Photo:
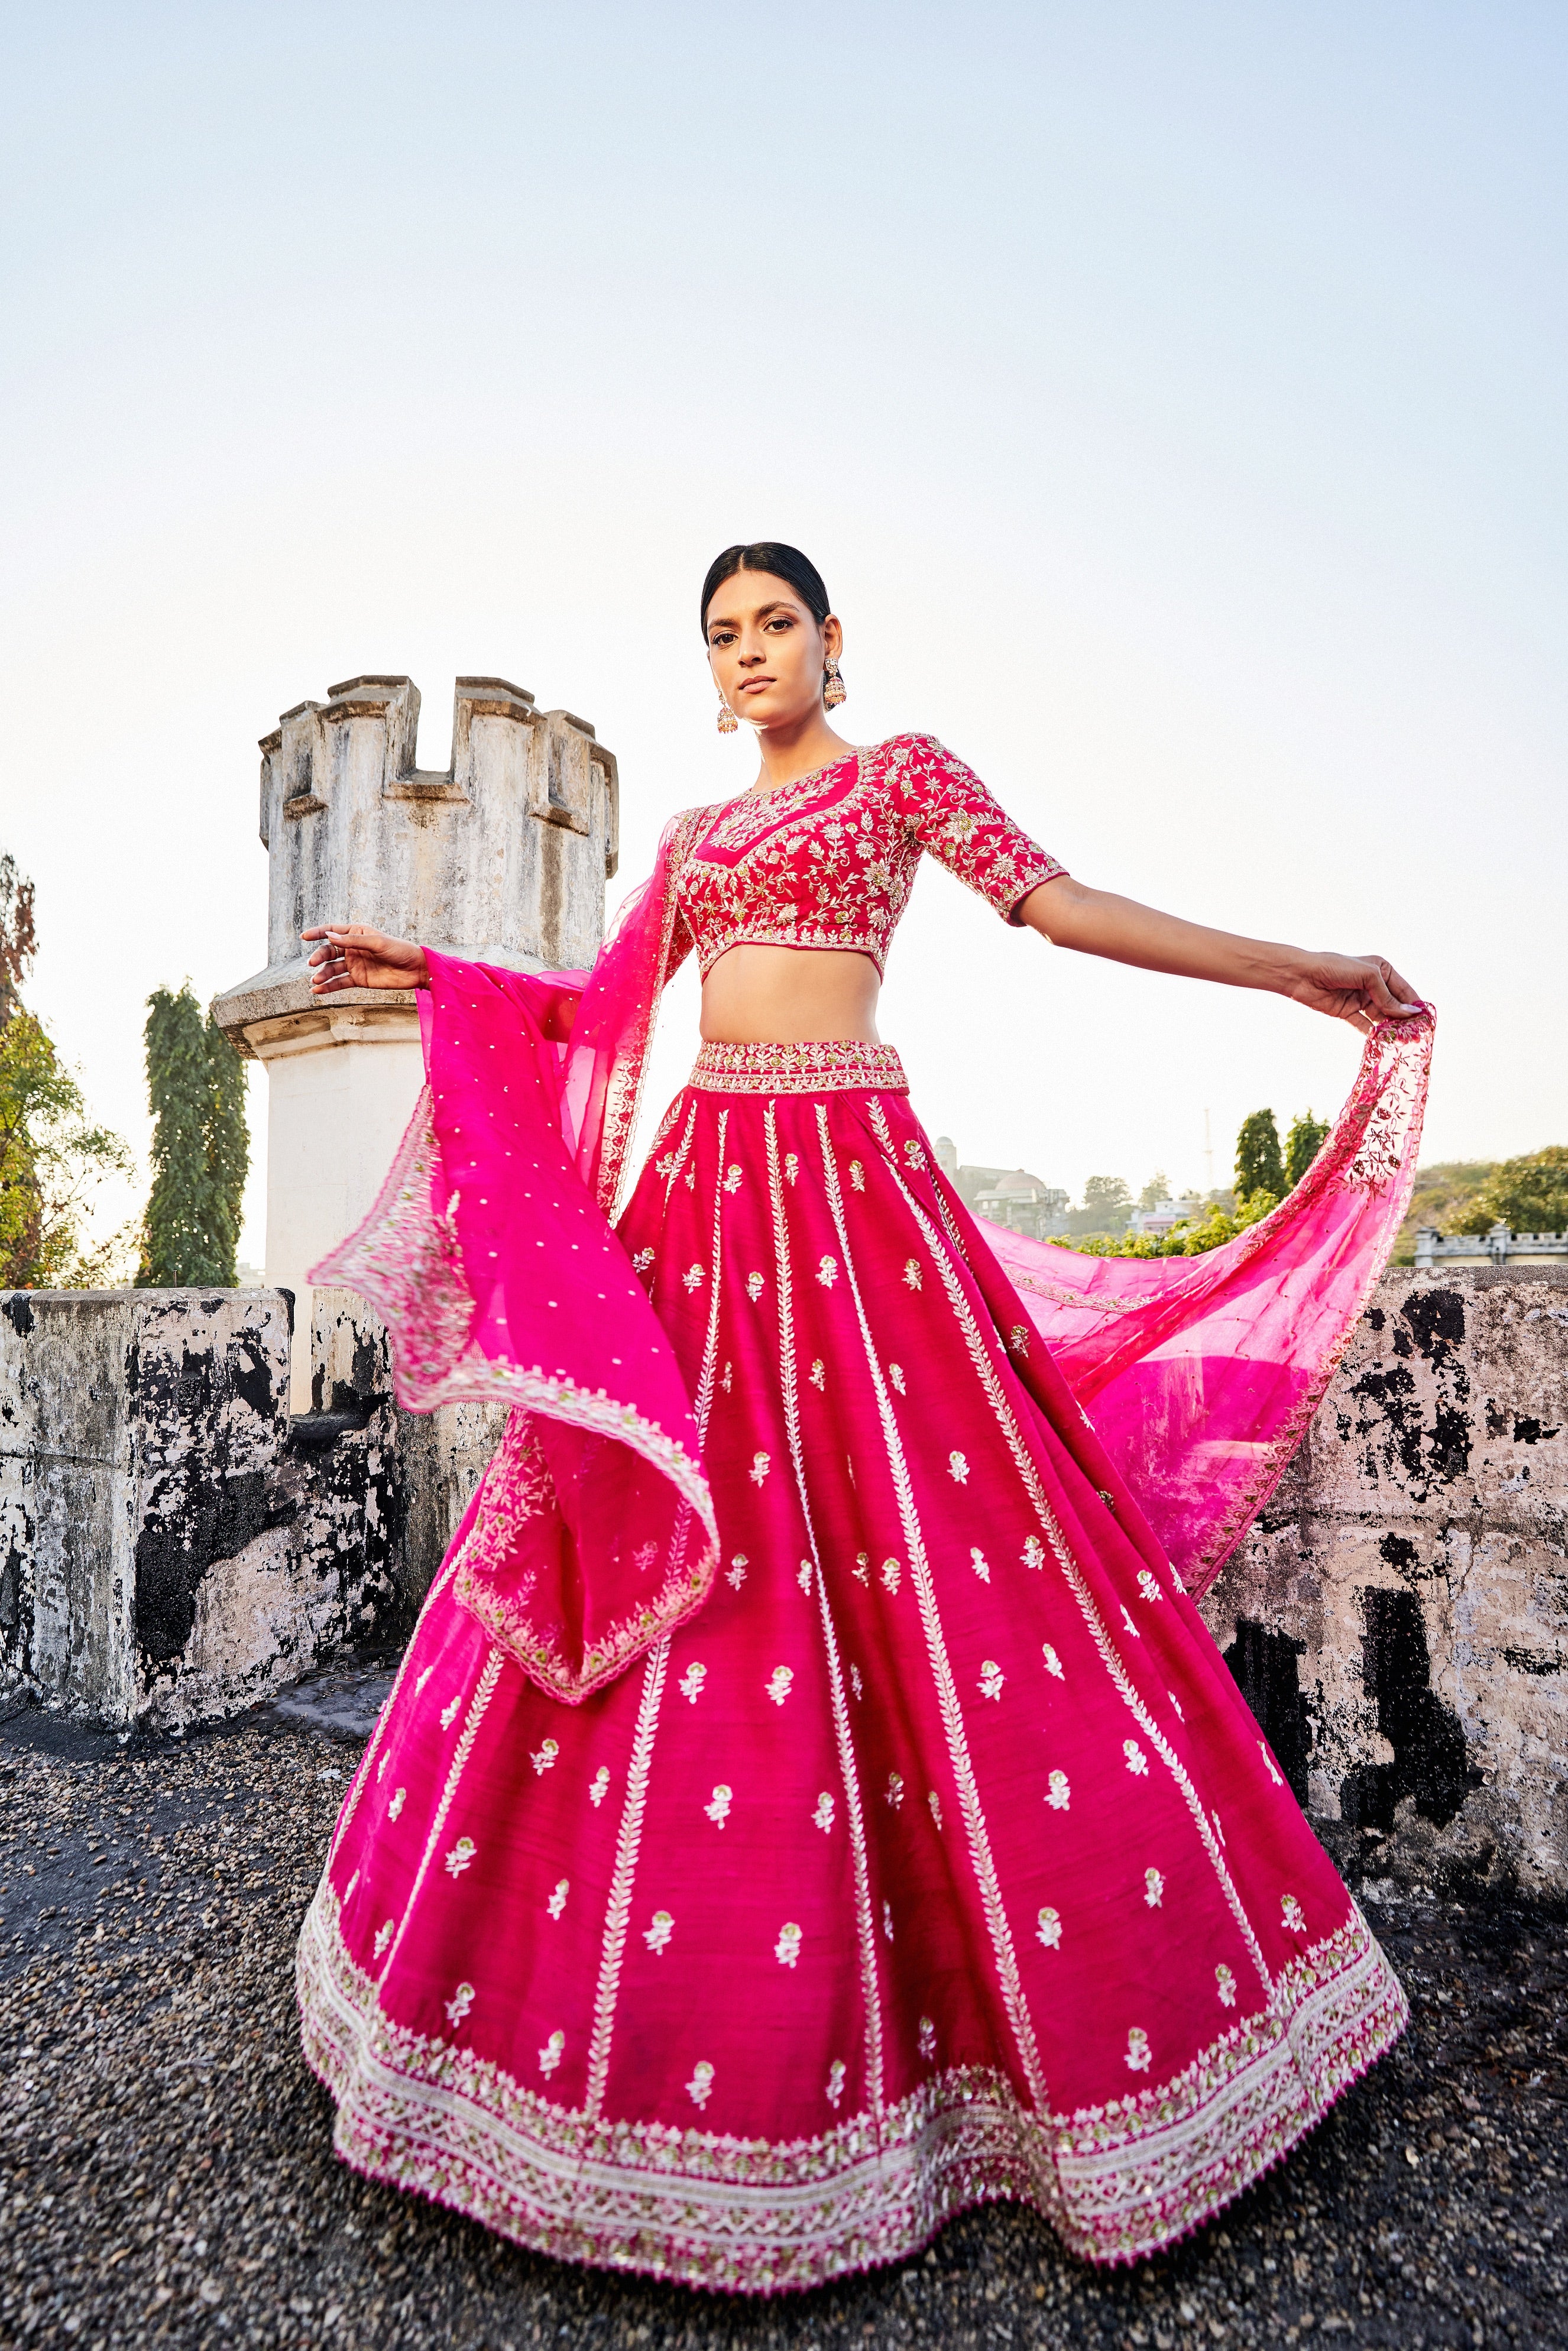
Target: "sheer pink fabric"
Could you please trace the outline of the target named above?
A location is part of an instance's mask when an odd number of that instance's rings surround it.
[[[1198,1257],[1147,1259],[1092,1258],[983,1222],[985,1235],[1118,1468],[1126,1476],[1172,1564],[1195,1596],[1207,1590],[1277,1483],[1303,1434],[1403,1222],[1412,1187],[1427,1094],[1434,1027],[1429,1010],[1411,1019],[1381,1023],[1367,1040],[1353,1092],[1308,1174],[1270,1216],[1222,1248]]]

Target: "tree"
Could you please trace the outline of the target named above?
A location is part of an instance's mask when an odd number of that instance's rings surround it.
[[[1287,1188],[1294,1188],[1307,1173],[1329,1133],[1329,1122],[1316,1119],[1310,1108],[1294,1120],[1287,1134],[1284,1158],[1284,1175]]]
[[[154,1178],[144,1223],[138,1286],[231,1287],[236,1280],[236,1255],[248,1155],[243,1063],[210,1016],[205,1022],[188,981],[176,995],[160,988],[150,997],[145,1038],[150,1103],[156,1122],[152,1153]]]
[[[1162,1201],[1171,1196],[1169,1178],[1163,1170],[1156,1170],[1143,1188],[1138,1197],[1137,1206],[1140,1211],[1148,1212],[1156,1209]]]
[[[1514,1232],[1559,1232],[1568,1228],[1568,1146],[1548,1146],[1534,1153],[1503,1162],[1490,1172],[1458,1218],[1454,1230],[1474,1233],[1484,1232],[1500,1220]]]
[[[1270,1109],[1251,1113],[1243,1122],[1237,1137],[1235,1169],[1235,1190],[1239,1201],[1263,1190],[1272,1194],[1276,1201],[1284,1195],[1287,1186],[1275,1115]]]
[[[34,884],[20,873],[12,854],[0,856],[0,1027],[4,1027],[20,1005],[19,991],[33,959],[36,947],[34,908]]]
[[[88,1123],[79,1085],[60,1061],[43,1023],[15,1003],[0,1029],[0,1289],[104,1287],[114,1280],[126,1239],[120,1234],[91,1251],[83,1249],[81,1225],[92,1190],[110,1173],[130,1173],[132,1163],[123,1142],[107,1129]]]

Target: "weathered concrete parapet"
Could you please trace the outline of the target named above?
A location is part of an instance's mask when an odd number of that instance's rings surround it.
[[[1361,1322],[1304,1444],[1254,1533],[1206,1600],[1204,1612],[1314,1822],[1352,1872],[1427,1885],[1480,1881],[1541,1894],[1568,1894],[1568,1267],[1537,1264],[1500,1270],[1391,1270]]]
[[[500,1413],[478,1406],[412,1416],[392,1404],[385,1334],[360,1303],[337,1291],[318,1296],[313,1374],[319,1409],[289,1415],[289,1300],[275,1291],[133,1290],[0,1293],[0,1691],[26,1693],[69,1712],[116,1725],[219,1719],[296,1679],[343,1648],[405,1633],[499,1435]]]
[[[299,703],[262,742],[260,831],[269,860],[267,967],[216,998],[215,1015],[240,1051],[265,1063],[268,1075],[267,1276],[299,1299],[301,1342],[310,1324],[308,1270],[364,1217],[418,1096],[423,1069],[413,992],[341,990],[324,1005],[312,998],[300,930],[329,922],[361,923],[446,952],[518,969],[590,965],[602,935],[605,880],[617,870],[619,827],[618,765],[588,722],[564,710],[538,711],[529,692],[498,678],[460,677],[455,684],[452,763],[444,774],[416,767],[419,691],[406,676],[366,674],[332,686],[326,703]],[[308,1374],[303,1345],[296,1350],[291,1395],[297,1411],[308,1406]]]

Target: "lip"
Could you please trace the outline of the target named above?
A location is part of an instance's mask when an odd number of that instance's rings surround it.
[[[746,694],[762,690],[775,684],[776,680],[769,676],[747,679],[739,689],[741,693]]]

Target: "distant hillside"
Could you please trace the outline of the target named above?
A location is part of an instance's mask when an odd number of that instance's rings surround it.
[[[1494,1174],[1500,1163],[1481,1161],[1430,1164],[1417,1168],[1409,1211],[1399,1232],[1391,1260],[1395,1264],[1414,1263],[1416,1232],[1420,1226],[1430,1226],[1441,1232],[1455,1230],[1464,1209],[1487,1179]]]

